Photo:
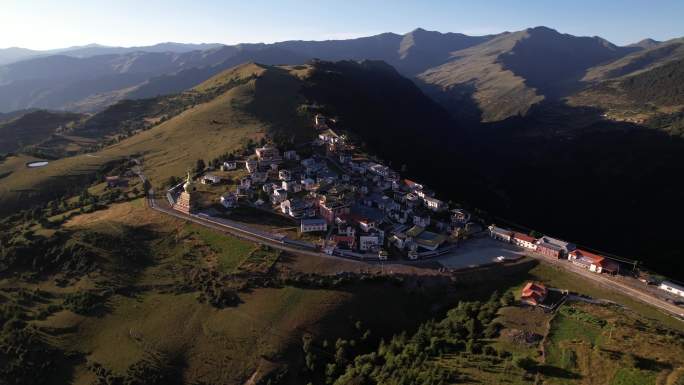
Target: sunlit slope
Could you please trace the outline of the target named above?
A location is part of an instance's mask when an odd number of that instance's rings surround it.
[[[140,155],[144,162],[146,174],[155,182],[173,175],[181,175],[199,159],[209,160],[239,147],[249,139],[257,139],[267,132],[268,127],[247,111],[247,107],[254,102],[256,77],[262,75],[265,69],[257,65],[251,64],[217,75],[244,82],[230,89],[209,102],[192,107],[175,117],[149,130],[136,135],[104,150],[103,153],[114,155]],[[208,81],[216,84],[201,84],[199,90],[208,91],[220,85],[221,79],[212,78]]]
[[[171,175],[181,175],[199,159],[207,161],[238,148],[249,140],[259,139],[267,133],[278,135],[298,135],[306,131],[304,117],[297,115],[297,106],[303,102],[299,92],[302,80],[297,76],[303,68],[272,67],[249,63],[227,70],[197,86],[194,90],[201,93],[222,92],[208,102],[196,105],[176,116],[148,130],[135,135],[96,153],[76,156],[54,161],[41,169],[15,168],[13,173],[0,180],[0,211],[6,212],[16,208],[28,207],[34,202],[63,192],[70,186],[79,185],[76,179],[90,175],[107,162],[134,156],[143,159],[145,172],[154,184],[161,184]]]

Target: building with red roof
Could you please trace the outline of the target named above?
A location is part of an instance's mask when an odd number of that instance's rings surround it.
[[[339,235],[333,235],[333,242],[339,245],[337,246],[342,245],[346,247],[351,250],[353,250],[354,249],[356,244],[356,240],[354,236]]]
[[[546,298],[548,293],[548,289],[544,285],[540,283],[528,282],[523,288],[521,292],[521,302],[534,306],[537,306],[544,302]]]
[[[568,255],[568,259],[578,266],[581,266],[593,272],[615,274],[619,271],[619,264],[601,255],[580,249],[572,250]]]
[[[534,237],[518,232],[513,232],[512,242],[517,245],[531,250],[536,250],[537,247],[536,242],[537,241]]]

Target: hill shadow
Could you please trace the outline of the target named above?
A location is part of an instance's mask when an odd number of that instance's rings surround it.
[[[466,145],[460,147],[461,152],[452,163],[467,162],[471,171],[468,178],[459,178],[459,192],[464,200],[475,206],[548,234],[590,247],[644,262],[647,266],[679,278],[684,277],[684,268],[670,262],[684,251],[679,241],[678,220],[684,213],[684,204],[679,197],[684,185],[684,180],[673,176],[684,173],[684,138],[632,123],[608,121],[601,117],[602,111],[597,109],[577,108],[551,103],[544,103],[532,109],[528,116],[510,118],[501,122],[482,125],[478,132],[469,132]],[[441,191],[450,191],[448,184],[435,177]],[[451,166],[429,173],[446,174]]]
[[[604,40],[594,37],[578,37],[562,34],[547,28],[539,27],[530,29],[527,37],[518,41],[510,54],[501,55],[498,59],[505,68],[522,77],[527,85],[536,89],[548,99],[557,100],[564,95],[581,88],[581,79],[590,67],[609,62],[641,49],[637,47],[620,47],[610,46]]]
[[[554,366],[548,365],[542,365],[538,367],[538,371],[545,376],[558,378],[565,379],[581,379],[582,377],[581,375],[573,372],[569,370]]]
[[[474,81],[472,82],[458,84],[445,89],[437,85],[428,83],[415,77],[414,81],[423,92],[449,111],[453,118],[460,122],[472,125],[478,125],[483,118],[483,113],[473,95],[477,90]]]

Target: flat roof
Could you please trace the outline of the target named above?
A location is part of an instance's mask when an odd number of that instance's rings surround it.
[[[315,218],[313,219],[302,219],[301,222],[302,225],[312,225],[326,223],[326,222],[324,219],[320,218]]]
[[[660,284],[663,285],[674,288],[679,290],[684,291],[684,286],[673,282],[671,281],[664,281]]]

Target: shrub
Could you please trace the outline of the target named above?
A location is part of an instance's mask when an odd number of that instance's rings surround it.
[[[513,364],[517,367],[526,371],[529,372],[533,371],[537,366],[537,362],[531,358],[526,356],[519,356],[521,357],[517,357],[513,360]]]
[[[63,307],[78,314],[87,315],[93,312],[97,309],[103,307],[103,303],[106,298],[101,294],[90,291],[79,291],[77,292],[67,294],[64,300]]]

